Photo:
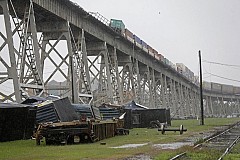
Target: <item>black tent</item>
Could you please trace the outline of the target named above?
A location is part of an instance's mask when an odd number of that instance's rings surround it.
[[[163,108],[159,109],[149,109],[149,108],[136,103],[133,101],[129,103],[124,105],[123,108],[124,108],[124,112],[126,112],[124,124],[125,124],[125,128],[143,128],[150,127],[150,122],[153,121],[158,121],[161,123],[166,123],[169,125],[171,125],[170,114],[170,110],[168,109]]]
[[[18,140],[23,139],[27,139],[31,138],[32,135],[34,130],[34,126],[36,118],[36,107],[31,106],[27,105],[10,103],[0,103],[0,140],[1,142],[6,141]]]

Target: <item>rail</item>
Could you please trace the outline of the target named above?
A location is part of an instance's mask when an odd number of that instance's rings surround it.
[[[204,144],[205,144],[218,138],[219,137],[224,135],[230,132],[231,130],[236,128],[237,126],[239,130],[240,133],[240,126],[239,128],[240,122],[238,122],[232,125],[228,128],[221,132],[213,136],[208,138],[203,142],[194,146],[193,149],[197,149],[202,147],[203,145]],[[234,141],[232,142],[231,143],[224,151],[224,153],[220,156],[218,160],[222,160],[224,156],[228,154],[231,150],[237,143],[240,139],[240,136],[236,136],[238,137],[234,138]],[[183,158],[187,155],[188,152],[186,151],[184,152],[183,152],[179,154],[178,154],[169,160],[175,160]],[[227,139],[226,137],[225,141],[227,141],[232,138]]]
[[[224,156],[228,154],[237,143],[239,141],[240,137],[239,135],[230,145],[220,157],[218,160],[222,160]]]

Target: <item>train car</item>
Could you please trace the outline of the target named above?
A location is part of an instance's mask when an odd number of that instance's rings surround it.
[[[192,83],[194,80],[194,71],[193,73],[190,69],[189,71],[189,76],[188,74],[189,77],[189,79]]]
[[[178,72],[191,81],[193,81],[194,77],[194,73],[186,66],[182,63],[176,63],[177,71]]]
[[[164,58],[164,63],[169,66],[170,65],[170,61],[166,58]]]
[[[154,52],[152,47],[148,45],[148,47],[147,45],[149,56],[150,54],[153,58],[154,56]]]
[[[109,26],[114,30],[119,33],[123,35],[124,35],[125,27],[125,26],[122,20],[112,19],[111,18]]]
[[[161,61],[161,56],[160,58],[161,54],[155,54],[155,59],[158,59],[156,60]]]
[[[134,43],[134,35],[131,31],[126,28],[125,27],[124,37],[130,41],[130,42]]]
[[[163,54],[158,53],[160,58],[160,60],[163,64],[164,62],[164,60],[165,56],[164,58]]]
[[[233,94],[234,94],[234,87],[231,85],[227,85],[223,84],[221,85],[222,87],[222,93]]]
[[[155,58],[161,62],[164,62],[164,56],[162,54],[158,53],[156,55],[155,53]]]
[[[200,83],[199,82],[199,76],[194,76],[193,83],[197,85],[198,87]]]
[[[148,47],[147,43],[142,40],[141,41],[142,49],[146,52],[148,53]]]
[[[153,48],[153,53],[156,54],[158,54],[158,51],[154,49]]]
[[[176,66],[176,71],[181,74],[182,74],[182,70],[177,64]]]
[[[176,65],[173,63],[172,62],[171,68],[176,71]]]
[[[218,83],[211,82],[211,91],[218,92],[222,92],[222,85]]]
[[[177,68],[177,72],[180,72],[178,73],[183,74],[184,71],[185,73],[185,65],[181,63],[176,63]]]
[[[234,86],[233,91],[235,95],[240,95],[240,87]]]
[[[203,81],[203,89],[210,91],[211,91],[211,82]]]
[[[177,70],[176,64],[173,64],[173,68],[176,72]]]
[[[173,62],[169,61],[169,66],[173,69],[175,70],[175,64]]]
[[[158,56],[158,51],[154,49],[153,48],[153,52],[155,59],[156,57],[157,54]]]
[[[134,34],[133,37],[135,45],[141,48],[142,48],[141,41],[141,39],[137,36]]]

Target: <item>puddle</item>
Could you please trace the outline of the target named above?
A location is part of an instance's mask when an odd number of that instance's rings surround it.
[[[133,157],[126,158],[123,160],[152,160],[152,158],[148,155],[140,154],[142,155],[137,155]]]
[[[148,144],[149,143],[145,143],[141,144],[128,144],[120,146],[114,147],[109,147],[112,148],[135,148],[143,146]]]
[[[162,144],[154,144],[153,146],[158,148],[165,149],[177,149],[182,147],[183,146],[187,146],[185,145],[192,146],[193,146],[193,143],[189,142],[178,142],[176,143]]]

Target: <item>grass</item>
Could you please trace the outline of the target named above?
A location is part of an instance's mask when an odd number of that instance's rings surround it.
[[[237,143],[228,155],[225,155],[227,156],[223,159],[226,160],[239,160],[240,158],[240,143],[238,143],[238,145]]]
[[[100,145],[100,142],[85,144],[76,145],[54,146],[46,146],[44,143],[37,147],[34,140],[23,140],[8,142],[4,142],[0,143],[0,159],[13,160],[20,160],[18,159],[27,160],[41,160],[56,159],[60,160],[91,159],[119,159],[128,157],[139,154],[145,154],[153,156],[156,159],[168,159],[178,153],[190,148],[183,147],[179,149],[175,150],[160,150],[152,147],[152,144],[165,143],[180,141],[192,135],[196,134],[213,129],[213,127],[220,126],[233,123],[240,120],[240,119],[234,118],[229,119],[225,118],[219,119],[205,119],[205,126],[200,126],[198,120],[176,120],[172,121],[172,127],[179,127],[181,123],[188,131],[182,135],[178,135],[180,133],[168,132],[163,136],[157,129],[135,128],[131,130],[129,135],[125,136],[118,136],[100,141],[106,143],[106,145]],[[120,148],[110,148],[113,147],[120,146],[126,144],[138,144],[140,143],[148,143],[148,145],[136,148],[126,148],[128,149]]]
[[[221,154],[221,152],[216,150],[210,149],[212,150],[208,150],[204,149],[206,150],[199,150],[193,151],[189,153],[188,154],[188,158],[192,160],[215,160],[219,158]]]

